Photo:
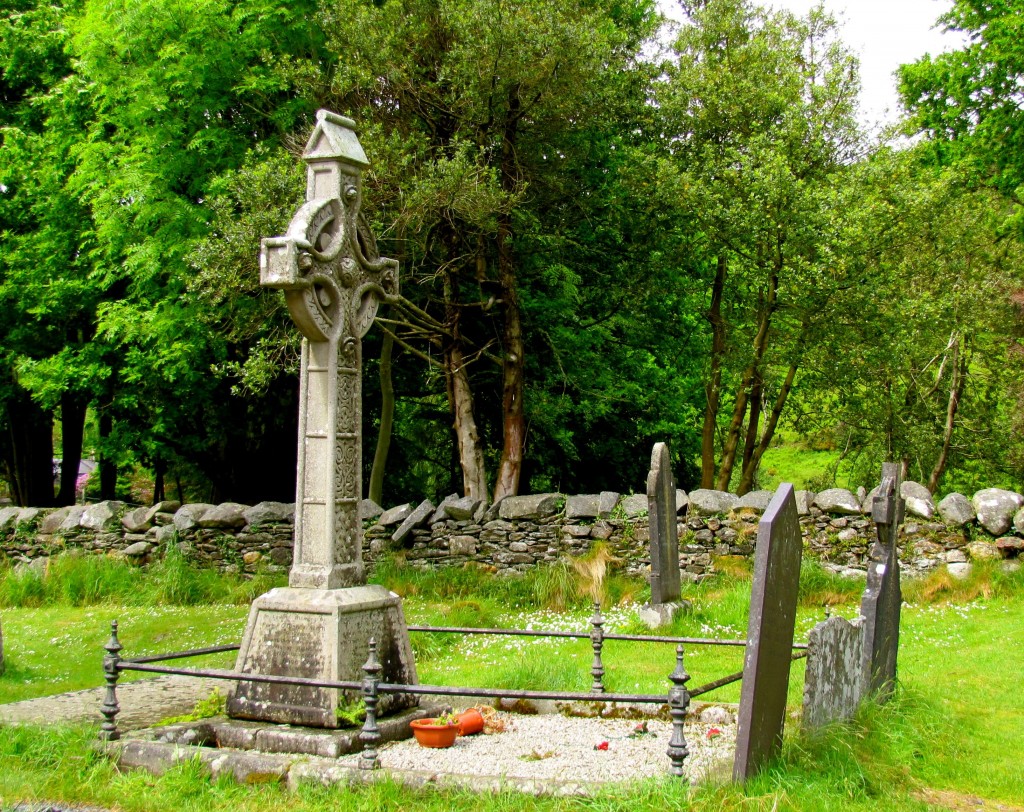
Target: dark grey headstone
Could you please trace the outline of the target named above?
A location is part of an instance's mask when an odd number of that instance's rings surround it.
[[[863,674],[865,694],[874,695],[881,701],[885,701],[892,693],[896,677],[901,604],[900,569],[896,546],[898,531],[904,517],[905,503],[900,494],[900,465],[885,462],[882,471],[882,483],[872,505],[872,519],[875,523],[878,540],[872,548],[867,577],[867,587],[862,597],[861,612],[863,619]]]
[[[802,723],[805,728],[812,729],[852,717],[856,711],[863,693],[862,650],[861,628],[838,616],[834,616],[815,626],[808,636],[808,651],[803,702]]]
[[[741,783],[754,774],[779,751],[782,741],[795,623],[802,549],[802,538],[792,484],[784,483],[778,489],[759,523],[755,559],[755,566],[746,644],[733,778]]]
[[[651,466],[647,482],[647,491],[649,518],[651,566],[651,605],[657,605],[677,601],[680,597],[680,579],[676,509],[676,488],[671,466],[668,447],[666,443],[656,443],[652,451]]]

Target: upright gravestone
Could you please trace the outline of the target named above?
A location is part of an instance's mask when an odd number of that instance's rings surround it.
[[[756,547],[754,576],[746,644],[733,776],[736,782],[744,782],[779,751],[782,741],[795,623],[802,549],[802,540],[793,487],[786,482],[779,487],[759,523]]]
[[[858,621],[852,623],[841,617],[833,616],[816,625],[808,636],[808,652],[803,701],[802,726],[810,730],[833,722],[849,718],[857,711],[863,692],[862,631]]]
[[[882,470],[882,480],[878,495],[873,499],[872,518],[876,526],[878,540],[872,547],[866,589],[862,597],[861,610],[863,629],[863,647],[862,651],[864,694],[876,696],[881,702],[888,699],[895,685],[901,608],[900,569],[896,543],[899,528],[904,518],[905,502],[901,495],[901,470],[899,464],[885,463]]]
[[[295,544],[288,587],[271,590],[254,601],[235,667],[242,673],[360,681],[370,636],[377,640],[383,667],[382,682],[415,684],[416,670],[399,597],[381,586],[367,585],[362,561],[361,484],[361,340],[374,320],[380,299],[398,291],[398,262],[378,256],[375,240],[360,212],[362,172],[368,165],[352,121],[321,109],[303,155],[307,165],[306,203],[298,209],[285,236],[263,239],[260,257],[261,285],[283,290],[290,315],[302,334]],[[339,690],[240,681],[228,696],[227,709],[232,717],[337,728],[337,710],[346,698]],[[414,703],[409,695],[382,696],[384,710]]]
[[[677,502],[676,486],[671,468],[671,463],[667,444],[659,442],[653,448],[647,484],[651,569],[650,583],[651,589],[651,602],[640,611],[641,618],[649,625],[654,626],[669,622],[680,605],[681,590],[678,547]]]

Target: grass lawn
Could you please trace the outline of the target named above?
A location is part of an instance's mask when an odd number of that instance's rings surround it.
[[[684,788],[673,782],[647,782],[588,799],[533,799],[511,793],[482,796],[461,792],[411,790],[389,783],[367,788],[306,788],[295,796],[275,787],[252,788],[211,781],[190,764],[158,777],[140,773],[119,774],[90,748],[96,728],[5,728],[0,736],[0,810],[12,799],[43,798],[137,810],[394,809],[574,810],[679,809],[713,810],[784,809],[983,809],[967,797],[976,795],[990,803],[1024,806],[1024,774],[1019,753],[1024,727],[1024,623],[1024,578],[979,568],[973,581],[957,585],[939,575],[929,583],[906,587],[900,654],[900,688],[894,701],[880,708],[869,704],[854,721],[808,737],[789,724],[782,759],[746,786]],[[101,684],[101,651],[113,616],[120,620],[126,656],[239,641],[245,618],[245,605],[141,606],[120,604],[1,609],[9,672],[0,679],[0,702]],[[587,690],[592,652],[588,640],[573,641],[413,634],[421,680],[428,683]],[[381,580],[402,593],[410,623],[587,630],[590,610],[578,601],[561,611],[537,608],[538,596],[552,597],[551,582],[493,583],[464,572],[428,575],[384,570]],[[723,576],[687,590],[695,611],[675,622],[669,632],[688,636],[743,637],[749,598],[749,581],[744,572],[722,561]],[[665,692],[675,656],[671,645],[609,641],[605,648],[606,684],[610,690]],[[833,581],[810,567],[804,574],[797,635],[800,640],[823,615],[822,603],[848,618],[855,614],[861,586]],[[687,647],[692,687],[742,668],[742,649]],[[630,606],[611,604],[605,611],[606,631],[640,631]],[[801,703],[803,667],[793,667],[789,702],[795,712]],[[736,683],[704,698],[736,702],[739,688]],[[219,665],[231,665],[230,654],[219,656]],[[630,594],[621,584],[610,591]]]

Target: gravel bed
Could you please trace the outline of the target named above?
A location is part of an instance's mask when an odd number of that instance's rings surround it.
[[[553,780],[589,782],[616,782],[668,775],[670,761],[666,753],[671,734],[671,723],[655,720],[646,721],[648,735],[635,735],[639,721],[626,719],[577,718],[553,714],[531,716],[502,713],[499,717],[507,724],[504,732],[460,737],[451,748],[443,749],[423,748],[414,739],[386,744],[380,748],[381,766],[388,770],[407,770],[536,781]],[[684,734],[691,753],[683,765],[688,779],[695,784],[725,770],[731,771],[737,729],[734,724],[713,725],[688,720]],[[359,760],[357,755],[343,757],[338,763],[354,766]],[[711,729],[720,731],[709,739]],[[597,747],[606,741],[607,749]]]

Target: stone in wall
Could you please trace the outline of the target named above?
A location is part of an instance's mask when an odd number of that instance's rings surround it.
[[[535,495],[507,497],[500,502],[499,515],[501,519],[508,520],[540,519],[553,515],[559,511],[563,497],[557,493],[548,493]]]
[[[648,511],[648,503],[646,494],[632,494],[622,499],[621,504],[624,514],[627,518],[632,519],[646,515]]]
[[[689,497],[689,510],[691,514],[704,515],[722,514],[732,510],[739,498],[735,495],[727,492],[707,489],[698,489],[690,492]]]
[[[215,506],[211,504],[203,503],[191,503],[182,506],[174,515],[173,524],[179,533],[186,533],[198,527],[198,521],[204,514]]]
[[[386,527],[394,525],[400,525],[411,513],[413,509],[412,504],[407,503],[385,510],[378,520],[378,524]]]
[[[992,536],[998,536],[1007,532],[1012,525],[1013,515],[1024,506],[1024,497],[1017,493],[1001,489],[989,488],[977,492],[972,499],[972,503],[977,513],[977,520]]]
[[[425,522],[435,512],[435,507],[429,499],[421,502],[406,518],[398,528],[392,535],[392,539],[395,544],[402,544],[413,530]]]
[[[738,511],[743,509],[747,509],[762,513],[766,510],[771,500],[774,495],[774,491],[764,490],[759,490],[750,492],[738,498],[732,509]]]
[[[587,494],[583,495],[568,496],[566,499],[565,510],[565,515],[566,519],[592,519],[597,518],[600,512],[600,494]]]
[[[231,502],[214,506],[197,517],[196,524],[200,527],[206,529],[240,529],[248,523],[245,514],[250,506]]]
[[[295,507],[294,503],[287,503],[272,501],[264,501],[245,509],[242,514],[244,519],[244,524],[252,527],[284,523],[294,523]]]
[[[936,508],[932,495],[925,486],[913,481],[903,481],[900,488],[900,495],[905,501],[907,515],[930,520],[935,514]]]
[[[955,527],[959,527],[975,521],[977,517],[976,511],[971,501],[965,496],[959,493],[954,492],[949,494],[938,503],[937,508],[939,515],[946,524]]]
[[[833,488],[820,492],[815,496],[814,505],[825,513],[853,515],[862,513],[861,507],[857,499],[849,490],[840,488]]]

